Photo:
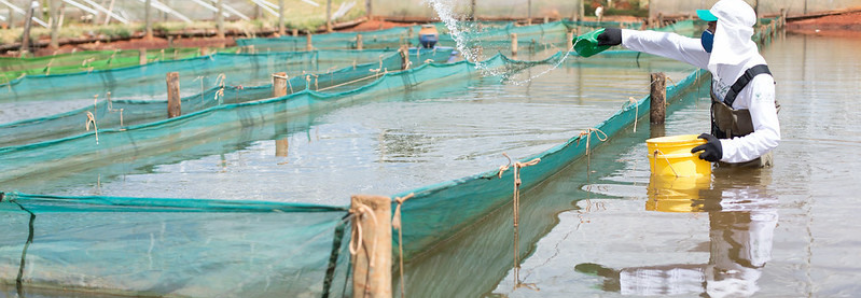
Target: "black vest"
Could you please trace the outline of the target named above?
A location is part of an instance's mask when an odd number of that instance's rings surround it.
[[[718,100],[713,90],[710,92],[712,101],[711,108],[711,134],[720,139],[725,139],[742,136],[752,133],[754,130],[749,110],[745,109],[737,110],[733,109],[732,106],[739,92],[746,87],[755,76],[762,74],[771,75],[767,65],[757,65],[747,70],[731,87],[722,101]],[[775,98],[775,104],[779,111],[779,105]]]

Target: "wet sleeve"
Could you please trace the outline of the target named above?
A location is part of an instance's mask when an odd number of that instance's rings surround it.
[[[681,61],[703,69],[707,69],[710,54],[703,49],[700,39],[684,37],[675,33],[660,32],[654,31],[643,31],[622,29],[622,45],[631,50],[642,52]]]
[[[780,129],[775,102],[775,90],[773,77],[765,75],[755,77],[747,87],[741,91],[732,108],[737,109],[749,109],[751,116],[754,132],[742,137],[721,140],[723,155],[722,162],[737,163],[749,161],[758,158],[777,147],[781,138]]]

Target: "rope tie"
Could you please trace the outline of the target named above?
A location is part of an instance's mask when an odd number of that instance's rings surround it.
[[[95,58],[93,57],[91,58],[85,59],[83,60],[81,65],[82,67],[86,67],[89,63],[95,61]]]
[[[528,162],[523,163],[519,162],[514,162],[513,166],[514,172],[514,189],[513,198],[514,204],[513,208],[514,214],[514,226],[517,227],[519,223],[519,187],[522,183],[520,176],[520,169],[530,166],[537,165],[541,161],[540,158],[536,158]],[[510,161],[507,165],[500,166],[498,176],[501,179],[502,173],[512,167],[512,159],[505,153],[502,154]]]
[[[665,160],[677,179],[679,176],[677,172],[674,168],[665,154],[659,150],[656,149],[653,153],[653,169],[657,170],[657,158],[659,153]]]
[[[222,98],[224,97],[224,93],[226,76],[224,73],[220,73],[216,79],[216,85],[220,85],[221,88],[215,93],[214,100],[218,100],[220,95],[221,99]]]
[[[635,114],[635,120],[634,125],[633,132],[636,133],[639,114],[639,109],[638,100],[633,97],[629,97],[629,99],[627,103],[626,102],[626,106],[634,105],[636,109]]]
[[[366,205],[358,203],[356,207],[350,209],[349,213],[353,215],[355,220],[353,222],[353,228],[351,236],[351,241],[349,245],[349,249],[352,256],[356,257],[358,255],[358,251],[363,245],[362,233],[362,228],[359,222],[366,214],[370,214],[370,218],[372,219],[374,228],[377,224],[377,219],[372,209]],[[375,256],[377,241],[373,241],[372,248],[370,252],[369,263],[369,270],[373,270],[375,260]],[[370,271],[368,274],[368,279],[370,276]],[[366,287],[365,291],[367,291]]]
[[[608,137],[604,132],[599,129],[594,128],[590,128],[581,132],[578,139],[577,140],[577,144],[579,145],[581,139],[585,136],[586,136],[586,155],[589,156],[590,154],[590,144],[591,136],[592,132],[596,132],[596,136],[601,142],[607,141]],[[602,139],[601,135],[602,133],[604,137]]]
[[[349,213],[353,214],[357,220],[353,222],[354,227],[351,238],[351,242],[349,246],[350,253],[354,256],[358,254],[358,250],[361,248],[362,242],[362,230],[361,225],[358,224],[358,220],[362,220],[363,216],[369,213],[375,227],[377,224],[377,219],[372,209],[366,205],[362,204],[358,204],[358,206],[354,208],[350,209]],[[374,253],[376,249],[376,242],[373,244],[371,254],[370,267],[373,267],[374,263],[373,261]]]
[[[89,111],[87,111],[87,118],[88,118],[85,124],[86,130],[87,131],[91,130],[90,129],[90,124],[92,124],[94,128],[96,137],[96,144],[100,143],[99,142],[98,137],[98,130],[95,117],[93,113]]]
[[[401,217],[402,217],[401,209],[404,202],[414,197],[414,193],[410,193],[409,195],[402,197],[396,197],[395,200],[397,202],[397,206],[392,220],[392,227],[398,230],[399,244],[399,254],[400,258],[399,262],[400,266],[400,275],[401,297],[405,297],[405,283],[404,279],[403,250],[402,227]]]

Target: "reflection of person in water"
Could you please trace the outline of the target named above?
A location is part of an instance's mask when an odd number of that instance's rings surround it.
[[[624,295],[655,296],[705,293],[710,297],[744,297],[752,295],[758,290],[756,283],[761,275],[766,262],[770,260],[774,230],[778,221],[777,199],[767,195],[760,179],[751,179],[758,183],[752,185],[718,186],[712,189],[701,191],[700,198],[703,198],[704,211],[708,212],[710,224],[709,264],[677,264],[627,268],[617,270],[590,263],[580,264],[575,267],[578,272],[596,274],[606,278],[602,287],[605,291],[617,291]],[[760,178],[763,173],[752,173]]]

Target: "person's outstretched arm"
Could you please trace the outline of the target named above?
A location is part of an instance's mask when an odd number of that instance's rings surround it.
[[[622,45],[628,49],[664,57],[688,63],[695,66],[703,69],[707,68],[710,55],[706,52],[701,43],[700,39],[684,37],[675,33],[607,28],[604,33],[598,36],[599,45]]]

